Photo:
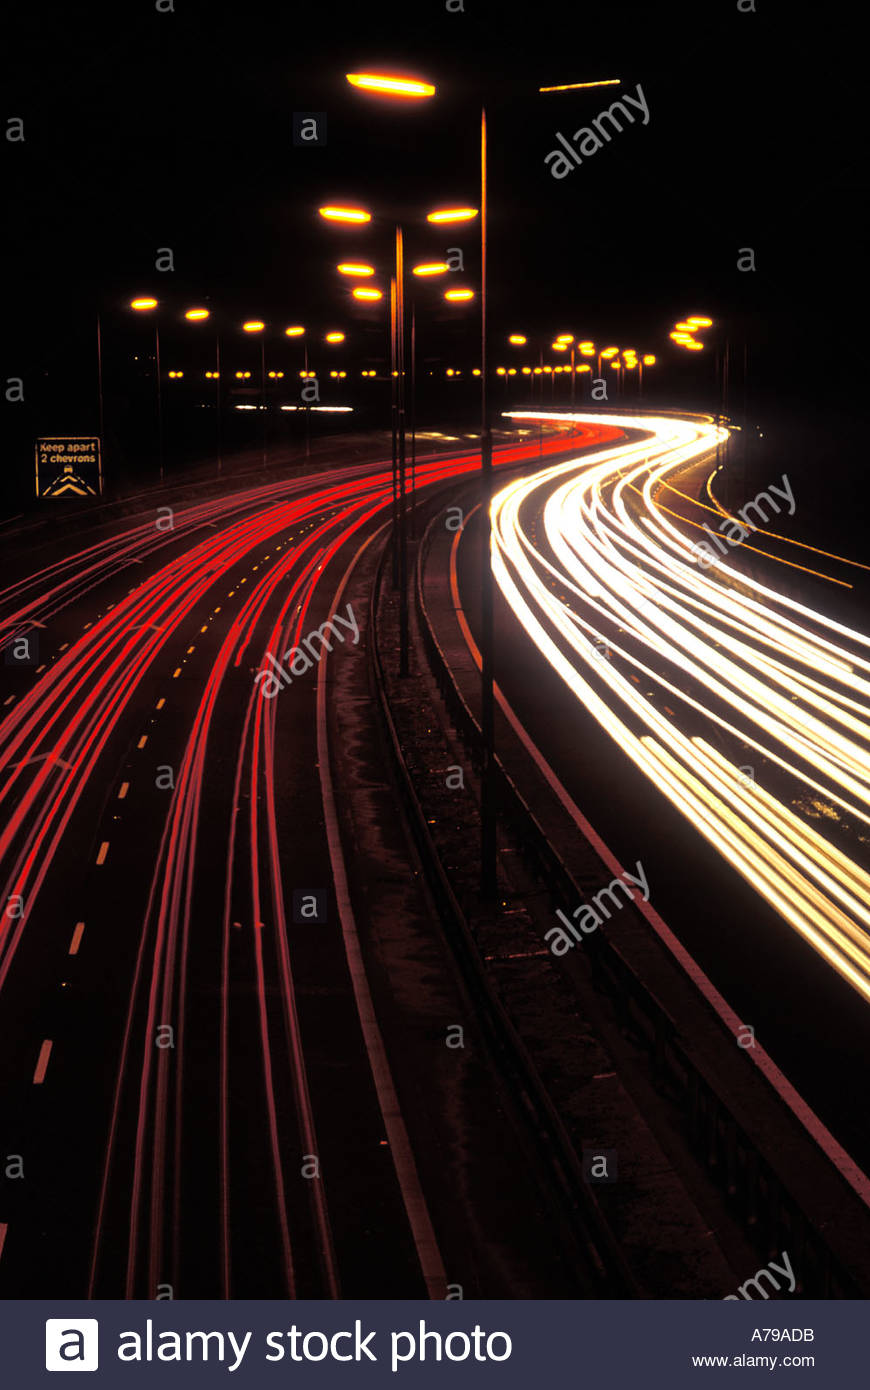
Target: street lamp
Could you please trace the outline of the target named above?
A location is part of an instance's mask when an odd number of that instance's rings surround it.
[[[436,90],[433,85],[420,81],[394,76],[371,74],[346,74],[347,81],[354,87],[383,95],[407,98],[421,98],[433,96]]]
[[[262,444],[262,465],[265,470],[267,464],[267,419],[266,394],[265,345],[264,338],[261,338],[261,406],[263,413]],[[266,325],[263,321],[255,319],[245,321],[242,325],[242,330],[247,334],[263,333]]]
[[[305,404],[305,449],[306,459],[310,458],[310,404],[306,399]],[[285,330],[285,336],[292,338],[304,337],[306,333],[305,327],[300,325],[290,325]],[[306,342],[303,346],[303,369],[302,376],[307,382],[308,374],[308,351]]]
[[[656,364],[656,356],[651,354],[645,354],[640,361],[639,374],[639,396],[643,396],[643,375],[644,367],[650,367]]]
[[[206,373],[206,378],[215,381],[215,398],[217,441],[217,474],[222,473],[222,435],[220,378],[221,368],[220,345],[220,336],[217,330],[215,336],[215,371]],[[203,307],[194,307],[185,311],[185,319],[192,323],[204,322],[210,318],[210,310]]]
[[[159,474],[160,482],[164,477],[164,449],[160,355],[159,323],[156,314],[154,323],[155,333],[156,394],[158,430]],[[158,302],[155,298],[144,296],[131,301],[130,308],[138,312],[149,312],[155,310],[158,306]]]

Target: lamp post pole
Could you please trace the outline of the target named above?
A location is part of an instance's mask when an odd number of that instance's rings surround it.
[[[160,481],[164,480],[164,440],[162,406],[162,388],[160,354],[159,324],[155,317],[155,348],[156,370],[157,413],[158,425],[159,471]]]
[[[400,651],[399,675],[405,677],[409,674],[407,564],[406,458],[405,425],[405,323],[404,300],[404,252],[402,228],[397,223],[395,237],[396,261],[396,334],[398,369],[397,385],[398,463],[399,487],[399,523],[398,534],[399,566],[398,581],[399,585]]]
[[[393,585],[394,589],[398,587],[399,577],[398,537],[398,379],[397,356],[397,288],[396,278],[394,274],[390,282],[390,364],[391,395],[392,519],[393,553],[392,558]]]
[[[262,446],[262,466],[265,471],[267,465],[267,429],[266,422],[267,418],[265,352],[265,340],[261,337],[261,409],[263,413]]]
[[[416,327],[415,298],[412,292],[410,311],[410,420],[411,442],[411,537],[416,540]]]
[[[103,371],[101,336],[101,317],[98,310],[96,318],[97,371],[98,377],[98,390],[99,428],[100,446],[103,464],[105,463],[104,414]]]
[[[221,367],[220,334],[218,333],[215,340],[216,352],[216,402],[217,424],[217,472],[219,476],[222,471],[222,429],[221,406]]]
[[[306,394],[305,407],[305,450],[306,462],[310,457],[310,402]],[[307,342],[303,344],[304,369],[306,384],[308,379],[309,364]]]
[[[483,750],[481,785],[481,866],[480,887],[482,898],[491,899],[496,896],[496,816],[494,762],[494,611],[491,554],[492,446],[487,389],[487,128],[486,110],[484,106],[481,111],[480,167],[481,171],[481,457],[482,493],[481,676],[481,726]]]

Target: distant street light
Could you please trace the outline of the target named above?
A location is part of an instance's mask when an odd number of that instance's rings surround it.
[[[564,84],[556,86],[541,87],[538,89],[539,93],[548,93],[572,90],[579,90],[610,85],[619,85],[622,79],[606,79],[581,83]]]
[[[159,477],[162,483],[164,476],[164,449],[162,399],[162,389],[160,357],[159,323],[156,314],[154,323],[155,331],[156,398],[158,431]],[[130,308],[138,312],[153,311],[158,307],[158,301],[151,297],[140,297],[131,301]]]
[[[363,210],[332,206],[327,206],[319,209],[319,214],[326,220],[342,221],[352,223],[363,224],[371,221],[371,214]]]
[[[375,267],[362,263],[342,263],[337,266],[338,272],[347,276],[360,277],[374,276],[375,272]]]
[[[424,98],[433,96],[436,90],[434,86],[424,82],[397,76],[370,74],[346,74],[347,81],[354,87],[383,95],[407,98]]]
[[[478,210],[469,208],[454,208],[433,211],[427,215],[427,220],[432,223],[445,223],[469,220],[478,215]]]
[[[639,396],[643,396],[643,379],[644,367],[650,367],[656,364],[656,356],[651,354],[647,354],[642,357],[639,366]]]

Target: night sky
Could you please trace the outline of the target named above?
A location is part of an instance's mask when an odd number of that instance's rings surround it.
[[[571,331],[655,352],[690,374],[703,368],[669,346],[666,334],[679,316],[700,311],[728,325],[733,342],[749,344],[755,405],[782,419],[793,414],[850,438],[864,374],[855,292],[861,230],[856,214],[867,173],[859,147],[859,86],[837,30],[819,10],[782,10],[758,0],[758,13],[740,13],[735,0],[699,3],[517,4],[465,0],[465,13],[450,13],[444,0],[408,4],[221,4],[176,0],[175,13],[159,13],[151,0],[104,8],[37,2],[14,8],[5,28],[12,71],[7,110],[25,120],[25,142],[7,144],[6,181],[15,272],[11,283],[12,357],[30,371],[87,359],[96,303],[123,334],[130,295],[149,292],[179,308],[203,300],[219,315],[359,329],[360,351],[383,352],[381,312],[353,304],[333,267],[348,252],[384,264],[392,218],[404,217],[410,259],[462,245],[471,285],[480,268],[476,224],[447,236],[419,223],[426,209],[454,199],[479,205],[477,119],[482,96],[490,115],[490,285],[492,334]],[[640,82],[650,112],[563,179],[554,179],[545,162],[559,129],[568,136]],[[445,308],[435,292],[421,312],[430,351],[476,361],[476,309]],[[350,89],[346,71],[403,70],[436,83],[438,98],[417,104],[378,101]],[[361,201],[383,220],[360,232],[325,227],[315,210],[326,200]],[[293,147],[292,116],[297,111],[327,113],[326,147]],[[622,87],[541,95],[538,86],[619,77]],[[153,268],[158,247],[172,247],[176,272],[162,275]],[[756,273],[737,272],[738,249],[755,249]]]

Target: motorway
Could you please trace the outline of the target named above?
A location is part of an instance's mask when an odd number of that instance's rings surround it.
[[[255,675],[326,622],[341,582],[370,544],[382,541],[392,495],[389,468],[365,464],[239,487],[190,502],[159,492],[138,501],[133,516],[77,520],[64,538],[52,527],[6,531],[16,575],[0,593],[4,689],[0,698],[0,904],[0,1025],[4,1037],[0,1285],[7,1296],[185,1297],[445,1296],[445,1271],[374,1013],[351,914],[335,893],[345,874],[325,732],[323,648],[275,699],[262,698]],[[460,480],[479,467],[479,455],[417,460],[418,488]],[[566,447],[558,437],[498,451],[496,467]],[[303,917],[305,898],[318,898],[328,926],[312,927]]]
[[[589,418],[626,427],[627,439],[508,483],[493,499],[493,564],[501,598],[497,611],[496,674],[500,689],[532,741],[623,865],[642,861],[651,886],[651,901],[714,983],[851,1154],[867,1169],[870,1157],[867,1117],[855,1100],[870,1039],[870,854],[870,634],[835,617],[832,599],[817,600],[824,583],[861,586],[865,565],[780,543],[760,528],[743,554],[739,545],[702,565],[693,549],[719,504],[707,485],[715,470],[716,429],[711,421],[598,415]],[[476,632],[477,537],[470,526],[458,546],[459,592]],[[799,598],[800,568],[814,572],[813,604]]]
[[[295,476],[138,497],[116,512],[74,518],[66,537],[45,524],[5,530],[12,559],[0,597],[3,654],[0,738],[0,1026],[4,1033],[0,1285],[5,1296],[444,1297],[446,1224],[437,1215],[459,1198],[433,1187],[414,1104],[392,1075],[413,1073],[379,1029],[365,969],[370,887],[346,903],[354,856],[338,823],[343,788],[332,781],[323,650],[271,700],[254,678],[327,621],[343,585],[384,540],[392,489],[386,466],[358,463]],[[497,490],[493,507],[498,683],[538,748],[622,863],[643,862],[655,908],[837,1138],[865,1169],[870,1165],[868,1122],[855,1102],[856,1070],[870,1043],[870,759],[870,638],[824,598],[824,584],[861,586],[861,565],[796,550],[765,530],[707,567],[692,557],[700,526],[718,515],[714,427],[701,420],[582,416],[573,449],[562,434],[498,450],[496,468],[525,465]],[[461,454],[417,460],[417,485],[464,501],[480,458]],[[534,1241],[549,1240],[534,1198],[515,1187],[510,1221],[514,1266],[540,1257]],[[456,538],[460,594],[475,627],[480,547],[473,521]],[[478,1177],[496,1164],[507,1200],[515,1177],[496,1102]],[[542,1261],[529,1296],[591,1294]],[[326,916],[316,928],[299,917],[304,897],[318,897]],[[505,1268],[501,1296],[511,1296],[508,1256],[480,1229]],[[457,1111],[450,1118],[459,1150],[469,1143]],[[347,661],[355,649],[349,639],[328,660]]]

